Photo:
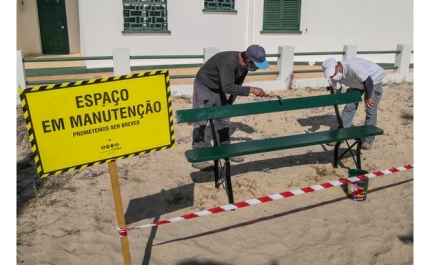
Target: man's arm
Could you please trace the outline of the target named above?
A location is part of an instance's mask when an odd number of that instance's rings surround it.
[[[371,97],[373,90],[373,81],[369,75],[366,80],[363,82],[364,88],[364,101],[367,109],[368,108],[373,107],[375,103],[374,102],[371,98]]]
[[[362,82],[364,86],[364,96],[365,100],[370,99],[373,91],[373,81],[371,77],[369,75],[366,80],[363,82]]]
[[[243,96],[248,96],[250,92],[250,87],[248,86],[244,86],[235,84],[235,73],[236,69],[235,62],[230,60],[226,60],[218,62],[218,72],[220,80],[220,85],[223,92],[227,94]],[[247,72],[245,69],[245,77]]]
[[[221,87],[222,91],[227,94],[241,96],[247,96],[251,93],[257,96],[262,97],[266,97],[270,94],[266,94],[263,89],[258,87],[242,86],[242,84],[248,72],[246,69],[244,73],[241,77],[243,77],[243,81],[239,80],[240,85],[233,83],[235,82],[235,78],[234,74],[236,69],[234,68],[233,64],[225,63],[223,62],[218,68],[219,72]]]

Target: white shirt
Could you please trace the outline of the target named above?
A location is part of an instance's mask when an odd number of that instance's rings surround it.
[[[341,79],[337,81],[330,78],[331,83],[339,89],[341,84],[346,86],[363,90],[364,88],[363,82],[370,76],[374,84],[380,83],[385,78],[387,74],[385,70],[381,67],[375,63],[364,59],[358,58],[352,58],[340,61],[343,67],[343,75]]]

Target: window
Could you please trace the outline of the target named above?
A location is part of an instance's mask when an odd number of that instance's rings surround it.
[[[300,20],[301,4],[301,0],[265,0],[264,5],[264,9],[263,28],[262,33],[283,33],[281,32],[301,33],[300,28]]]
[[[147,32],[157,32],[155,33],[164,32],[168,32],[167,13],[167,0],[123,0],[124,33]]]
[[[204,7],[203,11],[212,12],[236,12],[235,9],[235,0],[204,0]]]

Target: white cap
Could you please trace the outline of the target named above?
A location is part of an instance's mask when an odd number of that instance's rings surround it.
[[[337,60],[333,58],[330,58],[326,60],[322,63],[322,69],[323,67],[325,77],[327,78],[334,75],[335,71],[335,68],[337,64]]]

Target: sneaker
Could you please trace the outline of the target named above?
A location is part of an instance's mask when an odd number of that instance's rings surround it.
[[[239,156],[235,157],[230,157],[230,161],[238,163],[240,163],[244,161],[244,157],[242,156]]]
[[[361,149],[365,150],[369,150],[372,149],[373,142],[363,142],[362,145]]]
[[[198,169],[202,171],[211,171],[213,169],[214,165],[211,163],[206,161],[204,162],[192,163],[192,167]]]
[[[331,146],[335,146],[337,142],[333,142],[329,143],[326,143],[326,145]],[[343,140],[342,143],[344,142]]]

